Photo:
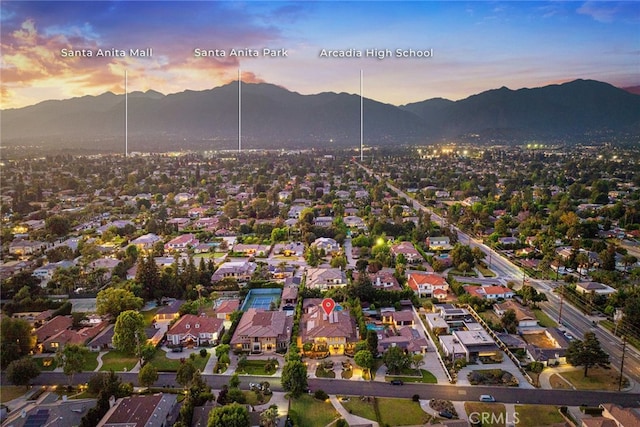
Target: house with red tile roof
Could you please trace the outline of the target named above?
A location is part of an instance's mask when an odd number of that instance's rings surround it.
[[[43,341],[41,345],[42,350],[46,352],[55,352],[64,349],[65,346],[73,344],[80,345],[85,345],[102,331],[109,326],[109,322],[103,321],[96,325],[78,330],[65,329]]]
[[[71,316],[57,316],[45,323],[39,328],[35,332],[37,339],[37,343],[40,344],[49,338],[58,334],[63,331],[68,329],[72,326],[73,322]]]
[[[190,314],[186,314],[179,319],[167,332],[167,342],[172,345],[178,346],[179,345],[189,346],[193,345],[198,346],[217,343],[222,336],[224,329],[224,320],[205,316],[198,316]]]
[[[407,281],[407,285],[420,297],[430,297],[434,296],[434,291],[439,290],[448,291],[449,285],[443,277],[437,274],[433,273],[412,272],[408,274]]]

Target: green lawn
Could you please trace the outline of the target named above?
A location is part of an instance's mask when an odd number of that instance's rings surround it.
[[[273,375],[276,371],[265,371],[265,365],[269,362],[265,360],[247,360],[244,368],[235,370],[240,374],[244,374],[262,376],[269,375]]]
[[[354,415],[355,415],[375,421],[377,420],[374,407],[374,403],[373,398],[363,398],[355,396],[348,396],[349,401],[341,401],[342,406]]]
[[[83,371],[94,371],[98,366],[98,360],[97,362],[98,353],[96,352],[87,352],[89,353],[85,354],[84,360]]]
[[[116,372],[120,372],[125,370],[130,371],[136,365],[138,361],[138,357],[126,355],[118,351],[113,350],[102,356],[103,364],[100,370],[103,371],[108,371],[112,370]]]
[[[426,370],[422,369],[421,370],[422,377],[412,376],[401,376],[386,375],[385,378],[386,381],[390,381],[395,379],[399,379],[405,382],[420,382],[424,383],[437,384],[437,380],[435,376],[430,372]]]
[[[157,350],[153,358],[149,361],[158,371],[163,372],[177,372],[178,369],[181,363],[180,359],[170,359],[166,357],[166,353],[162,350]],[[202,372],[211,354],[207,353],[207,357],[203,358],[197,353],[195,360],[192,360],[194,366]]]
[[[55,360],[55,357],[51,356],[52,357],[44,357],[46,358],[38,357],[34,357],[33,359],[38,366],[39,366],[41,371],[53,371],[57,366],[57,364]]]
[[[246,399],[246,403],[253,406],[265,404],[269,402],[272,396],[273,395],[264,395],[263,393],[263,399],[260,403],[257,398],[257,393],[254,391],[243,391],[244,394]]]
[[[25,394],[29,390],[24,386],[15,386],[3,385],[0,395],[0,403],[5,403],[12,400],[17,398]]]
[[[474,413],[474,417],[481,419],[483,416],[485,420],[490,422],[483,422],[481,427],[504,427],[507,416],[505,412],[505,407],[503,404],[495,403],[473,402],[465,402],[464,404],[465,410],[468,415]],[[511,415],[510,421],[513,421],[513,415]],[[492,419],[498,422],[492,423]],[[524,426],[529,424],[520,424]],[[493,418],[490,414],[494,414]],[[533,425],[537,425],[535,422]]]
[[[291,406],[289,411],[289,415],[296,427],[314,427],[327,425],[339,417],[338,413],[330,402],[320,401],[308,395],[303,395],[297,399],[291,400]]]
[[[557,323],[541,310],[539,309],[534,309],[533,311],[536,318],[541,327],[558,327]]]
[[[494,277],[496,276],[495,273],[488,268],[484,266],[477,264],[479,265],[476,265],[477,270],[485,277]]]
[[[376,398],[380,416],[380,425],[400,426],[405,425],[420,425],[428,423],[431,418],[428,414],[423,411],[418,402],[415,402],[409,399],[383,398]]]
[[[593,390],[618,391],[619,376],[619,371],[612,369],[604,369],[599,367],[589,368],[587,377],[583,377],[584,369],[582,368],[577,368],[576,370],[563,372],[561,373],[562,377],[570,382],[579,390]],[[623,388],[625,383],[626,377],[623,381]]]
[[[552,425],[558,423],[563,423],[564,419],[556,406],[550,405],[516,405],[515,410],[518,414],[519,424],[525,426],[543,426]]]

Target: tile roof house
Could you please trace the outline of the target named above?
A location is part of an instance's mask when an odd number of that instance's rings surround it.
[[[225,278],[233,278],[239,281],[248,281],[257,267],[257,263],[246,261],[232,261],[221,264],[212,276],[211,281],[214,283]]]
[[[73,322],[71,316],[61,316],[59,315],[45,323],[39,328],[35,332],[37,339],[37,343],[42,343],[47,339],[63,331],[68,329],[72,326]]]
[[[427,339],[420,335],[420,333],[415,329],[406,325],[400,329],[398,334],[383,336],[383,338],[378,340],[378,352],[383,353],[390,347],[397,346],[411,353],[417,354],[427,352],[429,346]]]
[[[401,243],[391,246],[391,252],[394,257],[396,257],[401,254],[403,255],[408,263],[419,263],[424,261],[424,259],[411,242],[401,242]]]
[[[321,306],[322,299],[313,299],[305,301],[304,313],[302,315],[300,323],[300,333],[298,339],[298,345],[301,349],[304,344],[309,343],[313,344],[316,351],[321,350],[327,350],[332,354],[336,354],[353,353],[355,346],[359,340],[359,331],[354,320],[351,316],[348,310],[334,310],[328,317]]]
[[[240,304],[240,299],[230,299],[228,300],[222,300],[215,308],[216,317],[223,320],[231,320],[231,315],[234,311],[239,310]]]
[[[189,247],[193,247],[199,245],[199,241],[194,235],[189,233],[181,235],[171,240],[165,244],[165,250],[170,251],[186,251]]]
[[[310,289],[315,289],[326,290],[338,287],[343,287],[347,285],[347,278],[345,272],[338,268],[308,268],[306,274],[306,286]]]
[[[408,274],[407,281],[407,285],[420,297],[432,297],[435,291],[439,290],[447,292],[449,288],[449,285],[443,277],[437,274],[433,273],[412,272]]]
[[[183,300],[172,300],[166,305],[160,306],[157,311],[154,317],[154,321],[178,319],[179,313],[180,307],[186,302]]]
[[[518,329],[534,327],[538,327],[538,322],[533,312],[528,307],[524,307],[514,300],[507,300],[502,303],[498,303],[493,306],[494,311],[498,316],[502,317],[507,310],[514,310],[518,324]]]
[[[190,314],[186,314],[179,319],[167,332],[167,342],[174,345],[193,345],[198,346],[217,343],[221,337],[224,330],[224,320],[217,318],[213,318],[205,316],[198,316]]]
[[[293,320],[292,316],[287,316],[285,312],[279,311],[259,311],[253,308],[249,308],[243,315],[237,327],[230,343],[233,349],[254,353],[282,351],[287,350],[290,339]]]
[[[71,344],[84,345],[95,337],[106,328],[107,328],[109,324],[106,320],[93,326],[77,330],[66,329],[44,340],[41,345],[42,350],[46,352],[55,352],[62,349],[67,345]]]
[[[115,403],[109,410],[97,425],[97,427],[163,427],[173,425],[175,421],[174,407],[177,405],[177,395],[162,393],[151,395],[135,395],[119,399]]]

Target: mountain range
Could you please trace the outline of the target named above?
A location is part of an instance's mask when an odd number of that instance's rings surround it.
[[[505,87],[488,91],[457,101],[438,98],[400,106],[382,103],[368,98],[363,99],[364,143],[370,145],[429,142],[471,135],[479,139],[513,141],[525,139],[550,140],[579,137],[596,133],[611,135],[638,134],[640,130],[640,96],[601,82],[590,80],[577,80],[568,83],[531,89],[511,90]],[[360,96],[351,94],[327,92],[311,95],[303,95],[272,84],[260,83],[256,84],[242,83],[241,120],[242,143],[244,148],[327,147],[360,146]],[[189,91],[167,95],[153,91],[129,93],[127,103],[129,148],[134,151],[163,151],[183,149],[216,149],[237,147],[238,129],[238,81],[209,90]],[[125,116],[125,97],[108,92],[98,96],[87,96],[65,100],[45,101],[29,107],[2,110],[2,143],[19,144],[36,142],[46,146],[103,150],[121,150],[124,142]]]

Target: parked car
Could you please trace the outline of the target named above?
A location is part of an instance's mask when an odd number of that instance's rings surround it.
[[[183,347],[181,346],[179,347],[174,347],[170,350],[173,352],[177,352],[175,353],[182,352],[183,352]]]
[[[453,414],[450,412],[446,410],[442,410],[444,411],[440,411],[438,415],[441,417],[449,419],[451,419],[453,418]]]
[[[491,395],[481,395],[479,400],[482,402],[495,402],[495,398]]]
[[[391,383],[393,385],[403,385],[403,381],[398,379],[394,379],[396,380],[392,380]]]

